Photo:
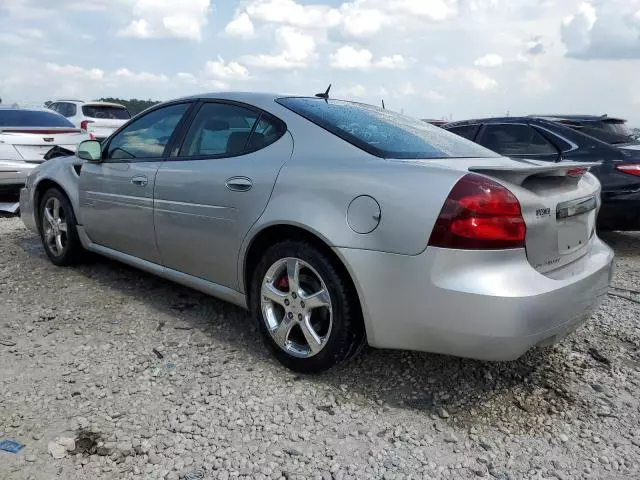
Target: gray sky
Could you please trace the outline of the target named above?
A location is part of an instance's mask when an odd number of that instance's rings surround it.
[[[379,104],[383,97],[388,108],[421,117],[464,119],[477,116],[542,113],[572,113],[607,114],[627,117],[632,125],[640,126],[640,0],[317,0],[245,0],[1,0],[0,5],[0,97],[5,101],[37,102],[62,97],[88,99],[106,96],[164,99],[205,91],[228,90],[263,90],[281,93],[314,94],[333,83],[332,95]]]

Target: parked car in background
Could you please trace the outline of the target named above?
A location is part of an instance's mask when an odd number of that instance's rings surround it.
[[[447,120],[431,119],[422,119],[423,122],[429,123],[433,125],[441,127],[449,122],[445,121]]]
[[[77,157],[58,157],[40,166],[29,176],[20,200],[23,222],[41,235],[44,250],[53,263],[63,266],[74,262],[86,248],[250,309],[267,345],[285,366],[301,372],[320,372],[354,355],[366,341],[373,347],[418,350],[489,360],[515,360],[532,347],[557,342],[589,318],[608,291],[614,253],[594,233],[601,185],[587,170],[593,164],[573,162],[559,163],[512,160],[428,123],[373,106],[330,99],[327,92],[323,97],[284,97],[255,93],[212,94],[183,98],[149,108],[103,142],[87,141],[79,145]]]
[[[32,169],[46,160],[45,155],[57,146],[75,152],[77,146],[80,142],[89,138],[88,134],[75,126],[69,121],[57,113],[42,109],[29,109],[10,106],[0,106],[0,193],[10,198],[14,196],[17,201],[20,189],[24,186],[28,174]]]
[[[531,116],[554,121],[613,145],[621,145],[636,142],[639,138],[628,128],[626,119],[611,117],[605,114],[600,116],[588,115],[539,115]]]
[[[505,156],[516,158],[556,162],[568,160],[584,162],[601,162],[600,166],[590,169],[602,184],[602,205],[598,218],[598,228],[602,230],[618,230],[629,231],[640,230],[640,143],[631,136],[619,119],[611,119],[607,117],[529,116],[525,117],[489,118],[451,122],[443,127],[448,130]]]
[[[60,114],[69,120],[76,126],[88,132],[95,140],[102,141],[131,118],[131,115],[125,106],[116,103],[98,102],[86,102],[78,100],[58,100],[48,104],[48,108]]]

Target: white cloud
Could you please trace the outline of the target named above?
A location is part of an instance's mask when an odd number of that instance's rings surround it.
[[[386,26],[391,23],[391,18],[381,10],[376,8],[369,8],[363,6],[363,2],[353,2],[349,3],[344,3],[340,8],[342,32],[349,37],[354,38],[368,38],[373,36]]]
[[[52,63],[47,63],[45,66],[48,71],[54,74],[66,77],[74,77],[78,78],[81,77],[96,81],[103,80],[105,76],[105,72],[103,70],[95,68],[87,69],[77,66],[71,65],[60,65]]]
[[[162,74],[156,74],[145,72],[132,72],[126,68],[121,68],[114,73],[115,77],[127,80],[127,81],[145,83],[167,82],[169,79],[166,75]]]
[[[489,68],[501,66],[504,62],[503,58],[499,55],[495,54],[489,54],[477,59],[474,63],[475,66]]]
[[[339,89],[335,91],[335,96],[348,98],[351,97],[362,97],[366,95],[367,91],[366,87],[360,84],[357,84],[350,87],[343,89]]]
[[[305,68],[309,67],[315,58],[316,42],[314,38],[293,27],[285,26],[278,28],[275,33],[275,40],[280,49],[279,53],[273,54],[268,54],[248,55],[243,57],[243,61],[251,66],[268,70],[277,70],[301,68]]]
[[[304,5],[300,4],[293,0],[255,0],[247,5],[246,11],[251,19],[269,23],[277,23],[304,28],[328,28],[337,26],[340,22],[341,16],[338,10],[327,5],[318,4]]]
[[[374,62],[374,56],[368,49],[355,47],[348,45],[341,47],[329,57],[331,67],[341,70],[353,70],[374,68],[385,69],[401,69],[406,68],[407,62],[401,55],[397,54],[390,56],[384,56]]]
[[[457,67],[459,68],[439,69],[435,69],[434,72],[437,76],[444,80],[452,82],[462,82],[467,84],[477,90],[482,91],[490,90],[498,86],[497,81],[477,69],[465,67]]]
[[[202,30],[207,23],[207,18],[211,5],[211,0],[182,0],[178,1],[170,0],[130,0],[124,3],[130,4],[131,12],[134,17],[128,26],[119,31],[120,36],[140,38],[159,38],[168,37],[193,40],[200,40]]]
[[[188,83],[192,84],[197,83],[197,79],[193,74],[184,72],[180,72],[176,75],[178,79],[186,83]]]
[[[409,81],[404,83],[399,86],[398,91],[399,95],[404,96],[410,96],[414,95],[418,92],[417,91],[412,82]]]
[[[236,16],[233,20],[226,25],[225,29],[225,33],[231,36],[243,38],[251,38],[254,34],[254,26],[252,20],[246,12],[242,12]]]
[[[564,19],[561,30],[561,38],[566,47],[568,56],[584,60],[601,59],[640,59],[640,5],[637,0],[608,0],[606,1],[594,1],[582,3],[576,13]]]
[[[341,47],[334,53],[330,57],[330,64],[333,68],[346,70],[349,69],[363,69],[368,68],[372,65],[373,55],[369,50],[363,48],[361,49],[347,45]]]
[[[249,70],[243,65],[235,61],[226,62],[220,57],[215,61],[208,61],[205,66],[205,74],[210,77],[220,80],[245,80],[249,78]]]

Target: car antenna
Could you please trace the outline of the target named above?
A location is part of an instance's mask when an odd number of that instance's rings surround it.
[[[325,99],[326,102],[329,98],[329,93],[332,85],[330,83],[329,85],[325,92],[323,93],[318,93],[315,95],[316,97]]]
[[[384,99],[382,99],[382,108],[385,109],[386,109],[385,106]]]

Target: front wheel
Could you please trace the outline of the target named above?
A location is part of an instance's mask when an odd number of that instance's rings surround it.
[[[301,241],[285,241],[272,246],[266,251],[258,265],[253,279],[251,293],[251,309],[266,344],[282,364],[292,370],[304,373],[317,373],[328,369],[352,356],[364,342],[364,333],[356,296],[333,259],[312,245]]]
[[[46,254],[55,265],[66,266],[78,262],[83,250],[76,228],[76,219],[68,198],[55,187],[45,192],[40,203],[40,232],[42,241]]]

